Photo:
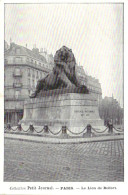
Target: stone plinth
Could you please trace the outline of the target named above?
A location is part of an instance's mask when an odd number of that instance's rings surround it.
[[[97,101],[95,97],[93,95],[89,94],[70,93],[66,93],[64,94],[59,94],[52,96],[45,96],[32,99],[26,101],[24,107],[24,115],[22,121],[21,119],[21,124],[23,124],[27,125],[32,124],[36,126],[43,126],[47,124],[48,126],[55,127],[59,127],[59,128],[65,125],[70,128],[71,127],[84,127],[88,124],[90,124],[93,126],[103,126],[103,120],[100,119],[98,109]]]

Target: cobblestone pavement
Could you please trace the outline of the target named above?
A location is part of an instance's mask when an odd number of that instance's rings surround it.
[[[32,181],[53,182],[57,181],[59,182],[72,181],[82,182],[104,181],[124,181],[124,159],[123,150],[124,152],[123,140],[96,142],[76,144],[47,144],[15,140],[5,139],[5,151],[4,174],[4,181],[9,181],[26,182]]]

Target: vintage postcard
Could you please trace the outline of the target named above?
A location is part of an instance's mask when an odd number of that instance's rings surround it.
[[[127,44],[128,40],[127,35],[127,11],[128,5],[127,1],[94,2],[80,1],[30,1],[26,2],[22,1],[2,1],[0,5],[2,18],[1,31],[1,83],[0,87],[1,113],[1,166],[0,181],[1,185],[0,194],[67,194],[110,193],[117,194],[127,190],[127,169],[126,165],[127,159],[124,142],[124,137],[127,141],[127,134],[126,130],[127,120],[127,103],[125,97],[127,97],[127,89],[125,89],[125,83],[127,83]]]

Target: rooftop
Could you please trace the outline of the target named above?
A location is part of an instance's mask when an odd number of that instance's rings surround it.
[[[38,52],[34,52],[34,49],[33,51],[29,49],[26,47],[20,45],[14,44],[16,43],[12,43],[11,42],[10,47],[6,52],[5,50],[5,54],[6,56],[15,55],[15,56],[18,55],[16,56],[22,55],[31,56],[29,57],[35,58],[42,61],[46,63],[47,62],[44,56],[40,55]],[[20,49],[20,52],[17,51],[17,49]]]

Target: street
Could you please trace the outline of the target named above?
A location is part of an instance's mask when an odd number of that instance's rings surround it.
[[[124,144],[123,140],[107,141],[96,142],[71,144],[48,144],[32,142],[15,140],[9,139],[5,139],[4,172],[4,181],[12,182],[29,182],[33,181],[44,182],[85,182],[102,181],[106,182],[117,181],[123,181],[124,179]]]

